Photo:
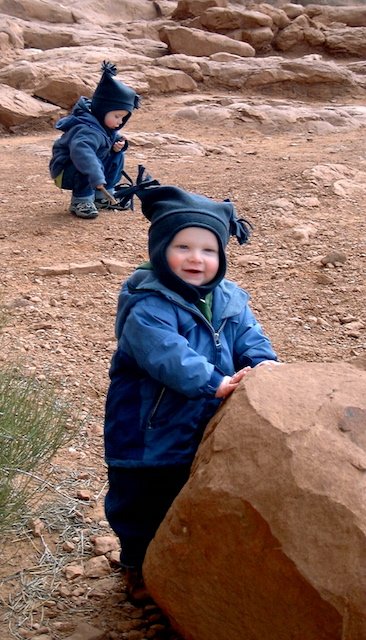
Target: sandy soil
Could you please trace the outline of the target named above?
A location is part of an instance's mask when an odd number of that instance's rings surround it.
[[[105,631],[107,640],[174,637],[155,609],[135,609],[126,600],[119,571],[97,578],[82,576],[70,582],[62,571],[69,562],[86,563],[93,554],[93,536],[111,534],[104,520],[102,505],[106,479],[102,441],[103,405],[108,382],[108,366],[114,347],[114,316],[120,283],[146,256],[147,224],[137,202],[134,212],[105,212],[93,221],[78,220],[68,213],[69,193],[58,191],[48,176],[48,163],[54,130],[0,138],[1,190],[0,200],[1,298],[8,311],[8,322],[1,336],[0,361],[20,363],[25,371],[55,382],[61,395],[81,410],[83,422],[71,445],[59,454],[49,469],[48,485],[42,489],[42,537],[35,537],[27,527],[15,530],[2,545],[0,569],[0,591],[3,612],[0,633],[1,639],[31,637],[46,640],[71,637],[80,623]],[[341,164],[354,169],[365,159],[364,143],[359,129],[325,136],[294,133],[266,134],[237,125],[215,128],[190,121],[176,120],[173,115],[176,106],[174,97],[147,99],[128,125],[127,132],[171,133],[206,146],[206,155],[183,155],[164,145],[157,147],[130,145],[125,169],[135,177],[137,164],[143,163],[158,180],[220,199],[231,197],[240,215],[254,223],[252,242],[243,248],[230,241],[228,275],[250,291],[253,307],[274,344],[280,358],[285,361],[349,361],[365,356],[365,218],[362,193],[343,198],[335,194],[330,184],[321,187],[305,178],[303,172],[319,164]],[[101,263],[102,259],[123,262],[120,274],[93,272],[47,276],[39,273],[39,268]],[[319,261],[333,251],[342,253],[346,261],[326,266]],[[295,208],[278,208],[279,197],[293,204]],[[73,550],[65,552],[64,541],[73,542]],[[87,499],[77,498],[81,490],[87,491]]]

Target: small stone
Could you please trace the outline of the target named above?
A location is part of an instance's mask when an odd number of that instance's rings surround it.
[[[328,322],[324,319],[320,317],[318,317],[317,320],[317,324],[324,327],[328,327],[330,326],[329,322]]]
[[[272,201],[272,206],[276,208],[287,210],[291,210],[294,209],[295,205],[287,199],[285,198],[277,198],[276,200]]]
[[[38,518],[35,518],[29,522],[29,526],[32,532],[34,537],[38,537],[39,538],[41,537],[45,527],[44,523]]]
[[[119,261],[111,259],[102,259],[102,262],[105,266],[109,273],[117,275],[129,273],[128,272],[135,267],[134,265],[128,262]]]
[[[61,265],[56,265],[49,267],[40,267],[36,270],[38,275],[47,276],[53,276],[69,274],[70,270],[69,265],[63,264]]]
[[[336,251],[332,251],[321,259],[321,263],[325,266],[331,265],[335,266],[344,264],[345,263],[347,258],[345,254]]]
[[[344,325],[344,330],[345,328],[346,332],[353,331],[358,331],[364,329],[365,327],[364,323],[361,321],[353,321]]]
[[[110,564],[113,567],[118,567],[120,564],[120,551],[118,550],[114,550],[110,552],[109,552],[107,556]]]
[[[339,318],[340,323],[342,324],[346,324],[351,323],[357,320],[357,319],[355,316],[351,315],[347,315]]]
[[[312,208],[321,206],[320,205],[320,200],[316,197],[304,196],[306,197],[295,198],[295,203],[300,206],[307,207],[312,207]]]
[[[73,597],[77,597],[81,596],[85,594],[85,587],[79,586],[78,586],[73,589],[72,594]]]
[[[310,238],[314,236],[316,232],[315,228],[313,226],[309,225],[301,225],[303,226],[298,226],[292,229],[292,237],[293,235],[294,239],[299,240],[301,244],[307,244],[310,242]]]
[[[116,537],[111,535],[112,536],[96,536],[93,540],[94,548],[94,552],[96,556],[100,556],[104,555],[108,552],[119,549],[119,542]]]
[[[85,471],[81,471],[78,475],[78,479],[89,479],[90,475],[89,473]]]
[[[106,557],[104,555],[98,556],[89,560],[85,563],[85,576],[92,578],[98,578],[104,576],[109,575],[111,571],[110,565]]]
[[[74,275],[81,274],[88,274],[92,273],[103,274],[107,273],[106,267],[103,263],[98,261],[99,262],[92,262],[80,264],[72,263],[69,265],[70,273]]]
[[[74,565],[67,565],[63,570],[65,576],[67,580],[72,580],[83,575],[84,574],[84,570],[82,566],[73,564]]]
[[[81,489],[77,491],[77,498],[84,501],[89,501],[91,498],[91,492],[88,490],[85,489]]]
[[[251,265],[260,266],[264,266],[264,259],[256,255],[244,255],[238,257],[237,262],[239,266]]]

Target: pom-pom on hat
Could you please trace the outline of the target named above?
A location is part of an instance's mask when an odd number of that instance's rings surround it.
[[[101,66],[102,76],[92,97],[91,104],[91,111],[103,126],[105,114],[111,111],[124,110],[129,112],[123,120],[121,127],[124,126],[135,108],[139,108],[139,104],[140,98],[133,89],[115,78],[117,74],[117,69],[115,65],[110,62],[104,61]]]
[[[237,218],[233,203],[228,200],[219,202],[205,196],[189,192],[175,186],[162,186],[156,181],[152,182],[140,180],[140,187],[136,189],[136,194],[141,201],[141,207],[144,215],[151,223],[149,230],[149,254],[151,263],[154,270],[163,284],[176,291],[190,301],[195,301],[199,298],[203,297],[216,286],[224,278],[226,271],[226,262],[225,249],[231,236],[235,236],[240,244],[246,243],[249,239],[251,226],[246,220]],[[184,282],[172,272],[168,265],[166,257],[166,250],[173,238],[178,232],[187,227],[201,227],[213,232],[217,238],[219,247],[219,269],[213,281],[201,287],[195,287]]]

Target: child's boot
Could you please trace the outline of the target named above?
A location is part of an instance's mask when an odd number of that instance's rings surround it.
[[[98,215],[98,211],[93,201],[72,201],[70,205],[69,211],[74,215],[80,218],[87,219],[95,219]]]
[[[133,604],[140,605],[152,600],[151,597],[147,589],[140,569],[132,568],[127,568],[125,572],[126,589],[129,599]]]

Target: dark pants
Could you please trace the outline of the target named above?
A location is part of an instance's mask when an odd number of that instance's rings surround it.
[[[111,527],[119,538],[121,545],[121,566],[141,568],[149,544],[172,503],[188,479],[191,466],[185,465],[151,468],[128,468],[108,467],[109,489],[105,499],[105,513]]]
[[[61,188],[67,190],[72,190],[74,198],[87,198],[94,199],[94,190],[91,186],[87,175],[81,174],[71,162],[65,168],[63,174]],[[114,187],[121,179],[122,173],[124,166],[124,153],[121,151],[117,153],[113,152],[109,153],[103,165],[106,183],[105,186],[108,191],[113,191]]]

